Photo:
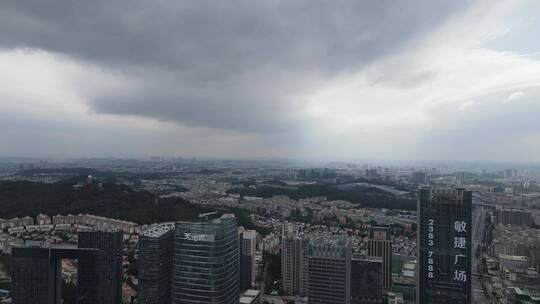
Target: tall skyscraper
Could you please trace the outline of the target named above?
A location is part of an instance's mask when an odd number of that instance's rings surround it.
[[[351,299],[351,248],[349,240],[344,238],[327,239],[323,238],[318,238],[310,240],[308,248],[308,304],[349,304]]]
[[[166,304],[170,303],[170,286],[173,250],[174,223],[163,223],[144,232],[139,237],[139,249],[138,294],[139,302],[147,304]]]
[[[382,259],[378,258],[370,258],[359,256],[353,256],[351,263],[351,304],[383,304],[383,266]]]
[[[212,214],[200,215],[201,221],[184,221],[176,222],[175,226],[173,263],[171,287],[171,304],[180,304],[211,303],[218,304],[239,304],[239,280],[239,244],[236,220],[233,214],[226,214],[218,218],[213,218]]]
[[[122,273],[121,269],[122,237],[117,233],[93,232],[89,233],[79,234],[79,248],[63,247],[50,247],[46,244],[39,242],[29,242],[23,247],[13,249],[12,260],[12,285],[11,292],[13,304],[58,304],[62,302],[61,298],[62,294],[61,259],[78,259],[78,303],[91,303],[118,304],[122,303],[121,294],[121,285]]]
[[[78,264],[78,284],[80,296],[78,303],[87,304],[93,304],[97,303],[106,304],[118,304],[122,303],[122,264],[123,234],[119,232],[78,232],[78,248],[92,248],[99,249],[99,253],[95,258],[89,259],[81,259]]]
[[[58,289],[61,284],[58,280],[62,278],[55,277],[54,273],[60,273],[60,263],[51,260],[50,248],[13,248],[12,255],[12,281],[11,288],[12,300],[14,304],[22,304],[47,303],[54,304],[58,298]]]
[[[391,289],[392,283],[392,247],[391,230],[389,226],[377,225],[372,225],[370,228],[368,244],[368,257],[377,257],[382,259],[383,267],[383,288],[388,291]]]
[[[282,286],[284,293],[288,295],[303,296],[307,295],[307,273],[308,261],[307,256],[309,240],[298,235],[297,227],[291,223],[285,223],[282,230],[281,259],[282,281]]]
[[[249,289],[254,285],[256,272],[255,265],[256,248],[256,244],[257,232],[254,230],[244,230],[240,235],[240,286],[242,290]]]
[[[419,190],[417,234],[418,238],[417,297],[419,304],[450,304],[456,303],[471,304],[471,226],[472,192],[461,188],[448,189],[444,188],[423,188]]]

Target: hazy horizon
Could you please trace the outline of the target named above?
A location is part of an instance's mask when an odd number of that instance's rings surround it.
[[[531,0],[385,1],[234,1],[205,3],[198,1],[72,1],[58,0],[46,1],[0,1],[0,157],[70,158],[87,157],[139,157],[159,155],[233,159],[279,158],[336,161],[363,159],[384,161],[540,163],[540,41],[538,37],[540,3]]]
[[[362,169],[364,165],[370,168],[378,167],[397,168],[395,167],[410,168],[415,168],[418,170],[425,170],[434,168],[439,169],[444,168],[454,170],[462,170],[466,172],[470,172],[486,170],[492,172],[508,169],[524,170],[528,172],[535,172],[540,170],[540,162],[526,162],[467,160],[469,161],[416,159],[363,159],[359,158],[343,159],[269,157],[240,158],[210,157],[159,155],[142,155],[140,156],[123,156],[79,157],[26,157],[0,156],[0,163],[10,163],[33,164],[40,168],[39,162],[42,161],[48,162],[44,165],[61,168],[64,167],[69,168],[74,164],[81,165],[80,162],[94,163],[96,165],[103,161],[138,161],[142,162],[185,163],[193,162],[197,164],[203,165],[207,162],[260,163],[284,163],[284,167],[297,168],[303,167],[320,168],[326,167],[331,168],[341,165],[355,165],[360,166],[356,169]]]

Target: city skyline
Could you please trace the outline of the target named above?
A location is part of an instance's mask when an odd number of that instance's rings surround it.
[[[6,267],[24,270],[24,265],[46,263],[62,269],[62,298],[70,303],[95,284],[79,275],[90,267],[100,269],[106,260],[89,263],[73,261],[71,255],[48,261],[21,259],[19,252],[30,246],[45,252],[59,248],[94,248],[106,243],[100,234],[117,231],[116,245],[121,276],[123,301],[139,303],[168,303],[171,290],[180,304],[195,298],[228,295],[226,303],[261,304],[275,300],[279,303],[371,303],[407,304],[430,303],[529,303],[540,300],[539,186],[538,175],[526,176],[523,171],[512,168],[493,173],[478,173],[434,167],[425,175],[413,168],[310,168],[217,166],[194,162],[179,170],[163,167],[160,162],[112,162],[108,160],[101,164],[118,169],[118,184],[105,181],[100,173],[91,177],[79,174],[91,169],[74,167],[52,170],[22,170],[17,166],[3,168],[0,201],[4,207],[0,219],[0,278],[5,282],[11,277]],[[12,275],[11,297],[19,304],[25,286],[22,280],[33,280],[24,272],[14,271]],[[59,286],[59,280],[49,277],[42,285]],[[9,301],[11,295],[0,292],[0,302]],[[99,237],[82,239],[81,233],[92,233]],[[112,285],[101,282],[99,289],[106,291]]]
[[[407,1],[397,3],[362,1],[333,3],[302,1],[293,3],[264,1],[256,3],[232,2],[213,4],[163,0],[158,3],[115,1],[99,1],[84,3],[56,0],[48,3],[36,1],[8,1],[0,3],[0,156],[63,157],[136,157],[148,155],[187,155],[201,157],[243,158],[365,159],[539,162],[540,149],[537,100],[540,95],[540,46],[535,38],[539,3],[532,1]]]
[[[540,1],[536,0],[303,0],[215,1],[177,0],[9,1],[0,1],[0,299],[0,304],[50,303],[147,304],[540,304],[540,26]]]

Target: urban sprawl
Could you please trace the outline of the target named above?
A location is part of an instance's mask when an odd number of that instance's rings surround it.
[[[155,157],[145,161],[85,160],[60,162],[46,161],[12,161],[1,164],[0,180],[12,182],[21,181],[49,184],[72,179],[72,188],[101,187],[107,178],[85,174],[84,178],[62,168],[86,168],[113,174],[117,183],[154,194],[156,204],[168,198],[180,198],[207,211],[192,219],[144,224],[91,214],[41,214],[15,218],[0,219],[0,281],[5,288],[0,289],[1,303],[61,303],[61,283],[77,285],[79,303],[140,303],[149,304],[190,303],[305,303],[309,304],[412,303],[540,303],[540,171],[526,168],[481,168],[469,169],[458,166],[381,166],[341,163],[333,163],[320,166],[274,162],[207,161]]]

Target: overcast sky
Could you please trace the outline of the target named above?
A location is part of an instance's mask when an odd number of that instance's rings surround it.
[[[91,156],[145,156],[149,155],[245,158],[272,157],[335,159],[452,160],[538,162],[540,156],[540,1],[451,0],[377,0],[329,1],[307,0],[210,1],[158,0],[102,0],[84,1],[62,0],[0,1],[0,156],[86,157]]]

